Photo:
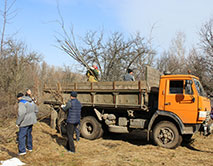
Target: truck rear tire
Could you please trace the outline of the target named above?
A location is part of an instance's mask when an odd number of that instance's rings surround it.
[[[99,134],[97,137],[97,139],[102,137],[104,133],[104,131],[102,127],[101,128]]]
[[[173,149],[177,147],[181,144],[182,140],[182,138],[177,128],[172,122],[166,121],[162,121],[155,125],[154,129],[153,130],[153,137],[155,144],[157,144],[159,146],[170,149]]]
[[[83,137],[87,139],[93,140],[96,139],[101,136],[102,129],[101,124],[97,121],[95,117],[91,116],[86,116],[88,117],[84,117],[81,122],[81,132],[80,130],[82,137]]]

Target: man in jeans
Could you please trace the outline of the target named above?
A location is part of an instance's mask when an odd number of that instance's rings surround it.
[[[62,107],[62,108],[66,113],[68,110],[67,121],[67,138],[68,136],[67,147],[66,145],[68,152],[76,153],[75,152],[75,148],[73,138],[74,132],[79,124],[80,124],[81,112],[81,107],[82,107],[80,102],[78,101],[77,96],[77,92],[72,91],[70,95],[71,100],[67,102],[66,106]]]
[[[19,155],[25,155],[26,153],[26,146],[29,151],[32,151],[33,147],[32,140],[32,131],[33,123],[34,125],[37,121],[36,113],[38,113],[38,108],[37,106],[32,100],[29,96],[23,96],[22,92],[17,95],[18,103],[18,117],[16,121],[16,125],[19,127],[18,142]],[[27,137],[27,141],[26,140]],[[27,143],[27,146],[26,144]]]

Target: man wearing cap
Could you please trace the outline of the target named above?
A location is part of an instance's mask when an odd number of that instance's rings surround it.
[[[72,91],[70,95],[71,100],[68,101],[66,105],[67,106],[61,106],[64,111],[67,112],[68,112],[67,119],[67,135],[68,139],[66,147],[69,153],[70,152],[75,153],[75,148],[73,138],[74,133],[79,123],[80,125],[81,111],[81,104],[77,98],[77,92]]]
[[[90,68],[86,73],[87,78],[88,76],[88,81],[91,82],[98,82],[98,79],[100,71],[99,72],[98,68],[96,64],[93,64],[92,68],[91,66]]]
[[[33,147],[32,140],[32,131],[33,123],[34,125],[37,121],[37,119],[36,114],[38,113],[38,109],[37,105],[33,102],[31,98],[27,96],[23,96],[22,92],[17,95],[18,103],[18,116],[16,121],[16,125],[19,127],[18,142],[19,155],[25,155],[26,153],[26,148],[27,146],[27,150],[32,151]]]
[[[131,69],[127,69],[127,74],[124,76],[123,80],[126,81],[135,81],[135,79],[133,75],[133,70]]]

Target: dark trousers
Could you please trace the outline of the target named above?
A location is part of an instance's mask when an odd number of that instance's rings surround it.
[[[74,131],[75,131],[78,124],[75,124],[67,123],[67,135],[68,139],[67,144],[67,149],[73,152],[75,152],[75,148],[73,139]]]
[[[76,136],[76,140],[79,141],[80,139],[80,122],[79,122],[76,127],[75,130]]]
[[[32,150],[33,147],[32,142],[32,129],[33,125],[29,125],[31,126],[19,127],[18,142],[20,143],[18,144],[19,152],[20,153],[26,152],[26,143],[27,145],[28,150]],[[27,137],[27,142],[26,140]]]

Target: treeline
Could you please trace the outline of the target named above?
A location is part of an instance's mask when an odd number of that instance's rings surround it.
[[[157,69],[161,71],[165,71],[167,70],[173,73],[190,73],[200,78],[201,81],[206,91],[213,96],[213,18],[208,21],[200,28],[199,35],[199,43],[198,43],[194,46],[193,46],[189,49],[186,48],[185,43],[185,34],[183,33],[177,33],[177,35],[171,42],[171,44],[168,50],[165,50],[163,54],[157,59],[156,64]]]
[[[79,74],[73,73],[71,68],[69,66],[59,67],[51,66],[44,62],[39,54],[33,51],[29,51],[24,43],[14,40],[9,40],[4,43],[4,48],[0,55],[0,85],[1,101],[5,101],[4,105],[5,104],[14,104],[14,98],[18,92],[25,92],[26,88],[31,88],[36,96],[40,95],[42,87],[47,83],[55,84],[60,81],[60,82],[64,83],[67,81],[75,81],[77,77],[79,78]],[[80,75],[80,82],[83,78]]]
[[[81,81],[85,78],[79,74],[73,73],[71,68],[67,66],[59,67],[51,66],[44,62],[39,54],[33,51],[28,51],[27,46],[22,42],[10,39],[4,42],[4,46],[0,54],[0,113],[2,116],[6,116],[10,115],[13,116],[15,112],[13,106],[16,102],[16,95],[20,92],[25,93],[27,88],[32,89],[34,97],[40,99],[42,95],[42,89],[46,83],[56,84],[58,82],[66,83],[68,81]]]

